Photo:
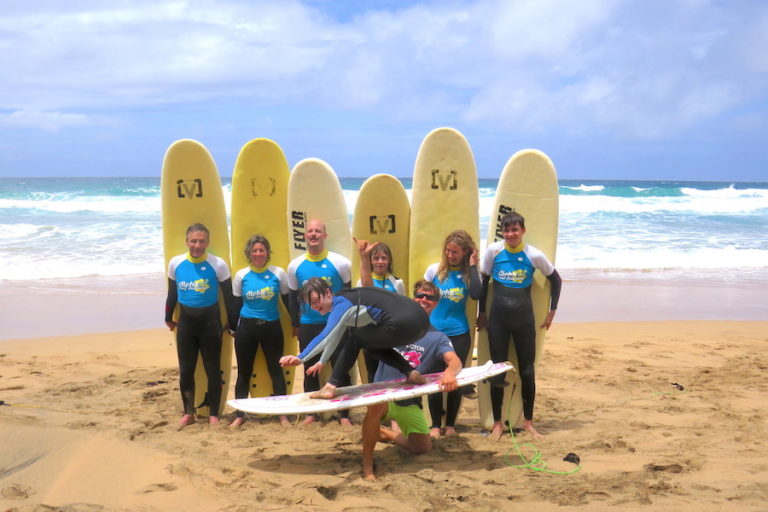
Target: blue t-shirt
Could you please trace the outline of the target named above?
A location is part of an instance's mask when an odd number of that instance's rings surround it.
[[[218,299],[219,282],[225,281],[231,277],[228,265],[224,260],[214,255],[206,253],[200,258],[193,258],[188,252],[174,257],[170,260],[167,274],[168,278],[175,281],[178,295],[178,302],[186,307],[199,308],[211,306],[217,303]]]
[[[441,298],[430,317],[430,323],[437,329],[449,336],[461,335],[469,331],[469,325],[466,315],[466,302],[469,295],[468,285],[464,281],[465,274],[459,270],[449,269],[445,279],[441,281],[438,275],[439,264],[435,263],[429,266],[425,272],[424,279],[435,284],[440,290]]]
[[[246,267],[237,272],[233,280],[233,295],[243,299],[243,305],[240,312],[240,316],[246,318],[254,318],[269,321],[279,320],[279,297],[289,293],[286,273],[282,268],[271,265],[267,267],[256,267],[252,266]]]
[[[538,269],[548,278],[554,271],[554,266],[541,251],[528,244],[522,244],[514,249],[510,247],[502,240],[489,245],[483,257],[481,268],[482,273],[492,277],[494,281],[505,287],[514,288],[527,288],[533,284],[534,271]]]
[[[336,253],[327,250],[316,256],[306,253],[292,260],[287,268],[288,284],[290,290],[297,291],[310,279],[316,277],[321,278],[328,282],[335,295],[345,284],[351,282],[351,262],[346,258]],[[326,324],[328,314],[322,315],[316,311],[311,309],[308,304],[301,304],[300,324]]]

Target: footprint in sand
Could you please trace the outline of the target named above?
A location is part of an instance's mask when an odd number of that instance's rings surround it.
[[[177,485],[170,483],[155,483],[157,484],[152,484],[146,487],[140,492],[145,494],[154,492],[163,491],[167,492],[177,490]]]
[[[0,495],[7,499],[12,500],[23,500],[28,498],[35,493],[31,488],[21,486],[17,484],[13,484],[9,486],[4,488],[0,491]]]

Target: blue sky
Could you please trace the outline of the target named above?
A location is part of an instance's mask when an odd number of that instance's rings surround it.
[[[157,176],[166,147],[178,138],[196,138],[210,149],[222,175],[230,175],[240,147],[253,138],[268,137],[282,145],[291,166],[307,156],[326,159],[340,176],[367,176],[381,171],[410,177],[420,142],[431,129],[448,125],[461,131],[472,145],[480,177],[496,177],[508,158],[520,148],[539,148],[552,158],[562,179],[768,180],[768,2],[695,0],[548,0],[408,1],[402,0],[154,1],[4,0],[0,6],[0,176]]]

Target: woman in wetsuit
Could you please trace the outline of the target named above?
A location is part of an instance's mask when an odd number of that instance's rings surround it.
[[[250,382],[257,350],[261,346],[272,383],[273,395],[283,395],[287,394],[285,378],[278,359],[283,355],[284,341],[281,325],[278,300],[282,300],[287,310],[289,305],[288,300],[289,291],[286,273],[282,268],[268,264],[271,254],[270,243],[263,235],[255,234],[249,238],[244,249],[250,265],[236,272],[233,282],[233,291],[235,308],[239,313],[239,318],[234,319],[237,325],[234,346],[238,369],[238,374],[235,386],[235,398],[240,399],[247,398],[249,394]],[[245,413],[238,410],[230,426],[237,428],[244,422]],[[289,424],[287,416],[279,416],[284,426]]]
[[[433,326],[448,336],[462,364],[466,366],[472,339],[466,312],[466,304],[467,298],[477,299],[481,296],[482,288],[477,267],[478,259],[478,252],[470,235],[465,230],[457,230],[450,233],[444,241],[442,260],[429,266],[424,275],[424,279],[435,284],[440,290],[441,298],[430,319]],[[432,437],[439,437],[441,433],[441,419],[445,413],[445,435],[455,435],[455,422],[459,411],[463,389],[447,393],[447,411],[443,411],[443,396],[439,393],[430,395],[428,400],[432,424],[429,432]]]
[[[170,260],[168,270],[168,289],[165,311],[165,322],[171,331],[176,331],[177,352],[179,363],[180,378],[179,382],[184,411],[179,425],[179,429],[195,421],[195,369],[199,353],[202,359],[207,378],[206,400],[198,406],[208,405],[210,410],[209,422],[212,426],[219,422],[218,414],[221,403],[222,381],[220,367],[222,340],[222,329],[218,297],[220,285],[228,318],[232,318],[232,288],[230,271],[225,261],[214,255],[207,253],[209,242],[209,230],[202,224],[193,224],[187,229],[186,236],[187,253],[176,256]],[[172,319],[177,303],[181,306],[178,322]]]
[[[503,239],[488,246],[482,261],[483,291],[478,319],[478,329],[485,326],[485,301],[490,279],[494,279],[494,289],[490,319],[487,323],[490,354],[494,363],[508,360],[510,337],[513,341],[518,363],[518,371],[521,379],[524,422],[524,429],[536,437],[542,436],[533,427],[532,418],[535,395],[535,376],[534,367],[536,352],[536,328],[531,299],[531,287],[535,270],[541,271],[551,283],[551,298],[549,312],[541,327],[549,328],[556,312],[561,288],[561,278],[552,264],[542,252],[534,247],[523,243],[525,231],[524,219],[517,211],[504,215],[500,221]],[[504,391],[504,376],[491,378],[490,394],[494,423],[491,435],[496,439],[500,438],[503,432],[501,413]]]

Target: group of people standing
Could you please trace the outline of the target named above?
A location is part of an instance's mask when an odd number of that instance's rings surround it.
[[[442,385],[447,394],[445,410],[441,393],[428,396],[431,424],[427,429],[420,403],[394,404],[370,407],[363,423],[364,475],[373,479],[372,451],[377,439],[388,439],[418,454],[431,447],[431,438],[454,434],[463,391],[456,388],[455,374],[468,359],[473,337],[466,307],[467,298],[480,300],[476,328],[488,330],[491,359],[495,362],[507,361],[510,341],[514,344],[521,378],[525,429],[537,437],[532,421],[535,392],[534,366],[536,330],[530,294],[534,270],[539,270],[552,283],[549,312],[542,326],[549,329],[556,311],[562,282],[555,268],[542,252],[523,242],[525,219],[515,211],[501,218],[502,240],[487,247],[482,259],[470,235],[464,230],[453,231],[445,238],[441,260],[426,268],[423,279],[414,285],[414,300],[408,298],[402,281],[392,274],[392,253],[384,243],[355,240],[361,258],[360,281],[351,288],[351,261],[325,248],[326,228],[320,220],[310,220],[305,230],[306,253],[292,260],[286,270],[270,264],[270,242],[258,233],[249,239],[244,250],[250,265],[236,272],[233,279],[224,261],[206,252],[210,235],[203,224],[190,225],[186,233],[187,252],[171,259],[168,270],[169,283],[165,318],[168,328],[176,331],[182,401],[184,409],[179,428],[195,421],[194,370],[199,352],[209,381],[204,404],[210,407],[209,423],[217,425],[222,383],[220,371],[221,333],[226,327],[234,335],[238,374],[235,386],[235,398],[247,398],[252,369],[258,347],[262,347],[275,394],[287,393],[282,367],[304,364],[304,390],[320,398],[333,398],[336,387],[350,385],[349,371],[363,349],[369,381],[389,380],[403,374],[410,382],[422,382],[421,373],[446,370]],[[491,379],[491,404],[495,423],[491,435],[498,439],[504,431],[500,415],[504,393],[504,374]],[[297,355],[284,355],[284,341],[279,317],[278,300],[286,305],[301,352]],[[324,387],[320,388],[319,372],[330,361],[334,370]],[[222,327],[218,299],[220,286],[229,323]],[[495,287],[489,316],[486,320],[486,299],[491,279]],[[246,418],[239,411],[230,425],[239,427]],[[392,418],[394,431],[380,426],[385,416]],[[341,411],[339,422],[349,426],[348,411]],[[177,302],[181,307],[177,323],[172,318]],[[306,415],[305,424],[318,421],[315,415]]]

